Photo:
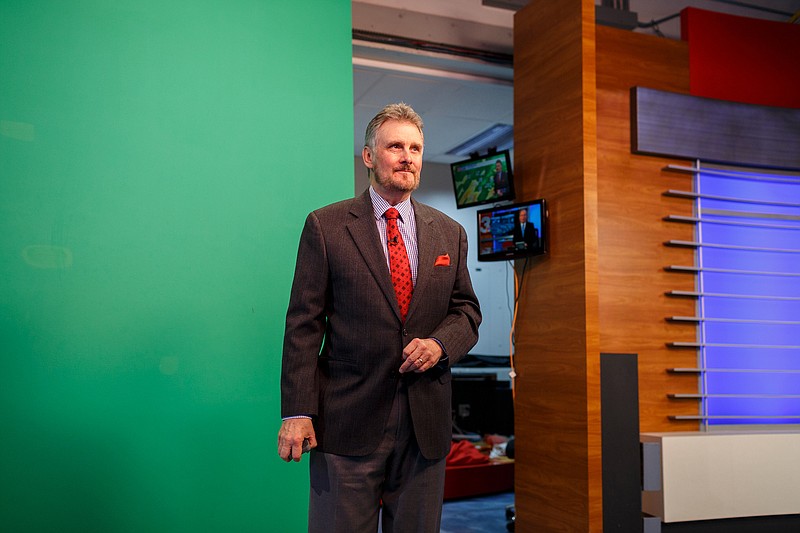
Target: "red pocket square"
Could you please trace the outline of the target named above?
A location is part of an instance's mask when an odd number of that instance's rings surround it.
[[[446,255],[441,255],[437,257],[435,261],[434,266],[450,266],[450,259],[449,254],[444,254]]]

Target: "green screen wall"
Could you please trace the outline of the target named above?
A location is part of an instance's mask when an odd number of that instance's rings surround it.
[[[338,0],[115,0],[4,0],[0,4],[0,529],[7,531],[156,532],[195,531],[302,531],[305,527],[308,485],[306,464],[284,464],[277,456],[280,355],[284,317],[301,225],[309,209],[352,195],[352,90],[350,1]]]

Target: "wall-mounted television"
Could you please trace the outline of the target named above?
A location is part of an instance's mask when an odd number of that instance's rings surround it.
[[[515,198],[511,159],[509,150],[503,150],[483,156],[453,163],[451,165],[451,169],[457,208],[462,208],[496,202],[511,201]]]
[[[548,213],[545,199],[536,200],[483,209],[477,212],[478,242],[477,254],[479,261],[495,261],[510,260],[544,254],[548,248]]]

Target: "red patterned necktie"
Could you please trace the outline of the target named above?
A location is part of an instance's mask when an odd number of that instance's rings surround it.
[[[405,321],[412,295],[413,287],[411,269],[405,245],[397,224],[399,214],[398,210],[392,207],[385,212],[387,223],[386,229],[391,275],[397,301],[400,309],[402,320]]]

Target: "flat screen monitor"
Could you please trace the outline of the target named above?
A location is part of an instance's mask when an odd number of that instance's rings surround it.
[[[510,260],[544,254],[547,250],[547,228],[548,214],[545,199],[536,200],[483,209],[477,212],[478,234],[478,249],[477,253],[479,261],[493,261]]]
[[[510,154],[509,150],[503,150],[487,155],[451,164],[451,169],[457,208],[461,208],[505,201],[510,201],[514,199],[514,188]]]

